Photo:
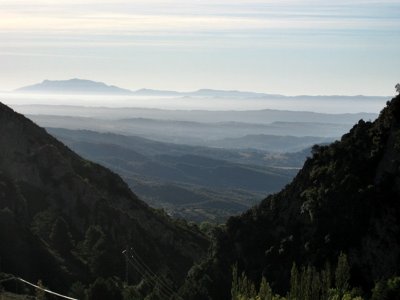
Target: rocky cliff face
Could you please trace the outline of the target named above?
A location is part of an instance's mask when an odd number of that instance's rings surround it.
[[[34,280],[42,279],[47,285],[65,289],[74,281],[87,282],[99,276],[119,276],[123,279],[124,269],[124,257],[120,252],[128,246],[133,246],[144,261],[157,273],[166,276],[175,283],[180,282],[191,265],[204,254],[208,244],[208,240],[194,228],[178,222],[174,222],[162,213],[152,209],[134,195],[119,177],[107,169],[83,159],[29,120],[13,111],[5,105],[0,104],[0,254],[2,271],[8,272]],[[140,276],[132,271],[132,281],[140,281]],[[70,240],[68,244],[62,245],[65,239]]]
[[[399,274],[400,268],[400,96],[396,96],[387,106],[376,121],[372,122],[361,121],[338,141],[328,146],[313,147],[313,157],[308,159],[303,168],[292,182],[279,193],[268,197],[258,206],[237,217],[233,217],[228,221],[226,230],[216,233],[213,256],[207,261],[192,270],[182,291],[187,299],[201,299],[208,296],[214,299],[228,299],[230,294],[231,266],[238,262],[239,271],[244,271],[252,281],[259,282],[264,275],[271,283],[275,291],[284,294],[288,287],[291,267],[294,261],[298,265],[311,265],[321,268],[327,262],[334,263],[341,251],[347,253],[351,269],[351,284],[369,291],[375,281]],[[203,282],[206,287],[196,290],[196,282]]]

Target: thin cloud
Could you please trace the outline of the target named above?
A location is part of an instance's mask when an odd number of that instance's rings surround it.
[[[239,31],[250,30],[273,29],[311,29],[315,28],[322,29],[360,29],[369,28],[380,29],[395,28],[400,26],[400,20],[380,20],[362,19],[358,18],[354,19],[348,18],[344,20],[337,18],[292,18],[288,17],[266,18],[233,17],[217,16],[182,16],[148,15],[104,14],[95,14],[77,17],[47,16],[25,16],[14,14],[0,14],[0,31],[7,31],[11,32],[20,31],[27,31],[32,32],[36,31],[59,32],[90,32],[94,33],[119,32],[180,32],[225,31],[237,30]]]
[[[155,0],[116,1],[106,0],[61,0],[57,1],[43,0],[2,0],[0,7],[0,31],[10,31],[33,32],[38,31],[61,32],[82,31],[95,34],[111,32],[123,33],[142,32],[191,32],[196,33],[206,31],[222,32],[236,30],[243,31],[279,29],[313,29],[317,28],[323,30],[348,29],[392,29],[399,28],[400,21],[395,12],[400,12],[400,3],[386,0],[379,1],[367,0],[350,1],[338,0],[334,2],[326,0],[213,0],[192,1],[184,0],[169,0],[165,1]]]
[[[242,85],[244,78],[251,78],[250,85],[254,82],[261,86],[267,81],[285,81],[290,74],[301,74],[298,78],[316,76],[309,80],[313,87],[323,76],[345,78],[343,74],[346,70],[364,70],[363,75],[347,72],[353,79],[375,75],[377,79],[398,74],[397,54],[400,46],[400,4],[398,0],[209,0],[0,0],[0,54],[3,58],[3,81],[10,81],[10,74],[14,73],[16,79],[31,74],[36,63],[38,71],[44,69],[51,74],[68,70],[73,74],[80,72],[105,72],[106,76],[118,76],[120,72],[124,73],[122,77],[136,76],[138,80],[149,80],[149,85],[170,72],[180,85],[191,80],[196,82],[204,77],[204,87],[211,72],[217,78],[229,78],[229,84]],[[102,58],[117,59],[108,65]],[[56,56],[74,59],[51,59]],[[328,59],[318,59],[327,54]],[[333,71],[338,70],[336,76]]]

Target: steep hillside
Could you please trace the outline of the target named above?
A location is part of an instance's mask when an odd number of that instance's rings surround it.
[[[111,277],[126,278],[125,259],[122,251],[128,247],[133,247],[139,258],[159,277],[163,277],[172,289],[181,281],[192,264],[204,254],[209,242],[196,228],[181,222],[174,222],[162,213],[150,208],[136,197],[119,177],[107,169],[83,159],[29,120],[0,103],[0,246],[1,271],[17,275],[34,282],[41,278],[45,285],[60,291],[68,291],[73,282],[80,281],[86,286],[99,277]],[[134,267],[128,269],[128,280],[131,285],[150,280]],[[157,289],[157,282],[140,291],[143,297]]]
[[[350,284],[365,292],[369,291],[376,281],[400,274],[400,96],[396,96],[387,106],[376,121],[370,122],[359,121],[341,140],[328,146],[313,147],[313,157],[307,160],[303,168],[291,183],[279,193],[268,197],[259,205],[240,216],[229,219],[225,230],[216,230],[212,257],[192,269],[185,286],[180,290],[186,299],[229,299],[231,290],[231,268],[236,262],[240,273],[244,271],[252,282],[259,283],[262,276],[267,278],[275,292],[285,295],[289,287],[289,280],[293,261],[299,266],[311,265],[321,270],[327,262],[334,266],[340,253],[346,253],[350,267]]]

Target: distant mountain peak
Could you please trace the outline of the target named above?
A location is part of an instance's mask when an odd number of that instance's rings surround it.
[[[45,79],[40,83],[28,86],[23,87],[16,90],[16,92],[29,93],[59,94],[104,94],[123,95],[127,95],[132,94],[132,91],[125,89],[112,85],[108,85],[104,83],[85,79],[74,78],[66,80],[51,80]]]

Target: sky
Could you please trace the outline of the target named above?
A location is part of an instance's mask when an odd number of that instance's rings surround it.
[[[22,86],[37,83],[45,79],[56,80],[79,78],[101,81],[129,89],[149,88],[185,91],[205,88],[254,91],[290,95],[393,95],[395,83],[400,82],[400,0],[195,0],[0,0],[0,91],[12,90]]]

